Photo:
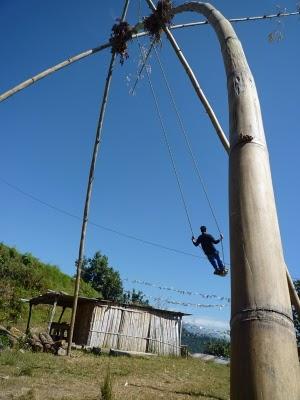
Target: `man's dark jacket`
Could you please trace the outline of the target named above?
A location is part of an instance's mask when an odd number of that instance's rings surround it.
[[[203,250],[206,255],[211,255],[217,252],[217,251],[214,245],[220,242],[220,239],[216,240],[217,239],[214,239],[212,235],[206,233],[202,233],[197,239],[195,242],[193,242],[195,246],[198,246],[200,243]]]

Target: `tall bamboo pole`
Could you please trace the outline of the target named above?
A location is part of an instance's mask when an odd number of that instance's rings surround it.
[[[5,92],[0,95],[0,102],[1,102],[7,99],[18,92],[30,86],[40,80],[59,70],[64,68],[76,62],[93,54],[95,54],[105,49],[110,47],[111,45],[110,43],[106,43],[106,44],[98,46],[75,55],[41,72],[26,80]]]
[[[74,296],[69,334],[67,354],[70,355],[73,337],[76,315],[80,284],[81,271],[84,254],[85,241],[86,235],[89,212],[93,183],[94,179],[94,175],[98,152],[102,137],[102,131],[105,113],[112,76],[113,69],[117,53],[113,52],[111,58],[108,70],[100,111],[96,133],[92,157],[90,168],[85,201],[79,249],[79,253],[77,263],[76,281],[75,282]],[[121,20],[125,20],[130,0],[125,0],[125,4],[123,10]]]
[[[214,7],[207,3],[190,2],[175,8],[174,12],[194,11],[203,14],[215,30],[220,43],[227,76],[230,126],[229,189],[232,297],[231,320],[231,400],[300,400],[299,375],[299,364],[283,254],[272,184],[267,148],[258,97],[254,80],[241,45],[230,23]],[[150,0],[146,0],[153,10],[154,5]]]

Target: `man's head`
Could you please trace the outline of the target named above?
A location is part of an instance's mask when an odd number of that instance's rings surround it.
[[[207,229],[206,226],[201,226],[200,229],[202,233],[205,233]]]

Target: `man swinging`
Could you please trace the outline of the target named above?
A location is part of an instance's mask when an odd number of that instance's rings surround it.
[[[224,276],[228,273],[221,259],[220,258],[219,253],[213,244],[218,244],[223,238],[223,234],[220,234],[220,239],[216,239],[211,235],[206,233],[207,228],[204,226],[200,226],[201,234],[196,240],[192,235],[192,241],[195,246],[199,246],[201,244],[202,249],[206,255],[211,264],[214,268],[214,274]]]

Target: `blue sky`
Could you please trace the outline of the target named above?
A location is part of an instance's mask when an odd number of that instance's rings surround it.
[[[42,260],[59,266],[66,273],[73,274],[80,233],[80,221],[44,206],[7,185],[5,181],[38,198],[72,214],[81,216],[89,165],[104,82],[111,52],[106,50],[54,74],[0,104],[1,148],[0,169],[0,186],[2,205],[0,211],[0,240],[25,252],[30,252]],[[139,56],[137,43],[129,45],[129,58],[124,65],[116,64],[104,128],[104,138],[97,165],[90,220],[103,226],[196,255],[203,256],[190,242],[191,236],[146,78],[139,81],[135,97],[129,93],[138,68]],[[235,28],[242,42],[258,88],[269,149],[277,206],[286,261],[294,278],[299,278],[298,253],[300,232],[299,223],[299,114],[300,94],[299,16],[286,19],[236,24]],[[107,42],[111,28],[122,9],[123,1],[41,1],[2,0],[0,4],[0,30],[1,38],[0,91],[3,92],[21,81],[74,54]],[[150,296],[192,303],[221,303],[216,300],[204,300],[195,295],[187,296],[129,282],[136,279],[176,288],[226,297],[230,297],[230,279],[215,277],[206,259],[171,252],[135,241],[90,225],[87,233],[86,256],[92,256],[98,249],[107,255],[111,264],[126,278],[125,287],[140,289]],[[229,260],[227,157],[205,113],[172,50],[164,38],[159,52],[172,87],[220,225],[224,236],[225,260]],[[216,37],[209,25],[175,32],[175,36],[192,66],[224,129],[228,131],[227,98],[224,70]],[[204,223],[212,234],[217,235],[217,230],[186,150],[154,55],[151,59],[151,75],[168,131],[192,219],[195,233]],[[228,17],[259,15],[277,12],[276,2],[267,0],[247,2],[218,0],[213,3]],[[229,307],[210,309],[168,305],[168,307],[190,313],[199,321],[228,321],[230,312]],[[138,0],[132,0],[128,18],[130,23],[137,22]],[[277,43],[269,43],[268,34],[280,28],[285,39]],[[175,22],[200,20],[198,15],[179,15]],[[281,6],[291,11],[296,10],[296,1],[282,1]],[[148,8],[143,4],[142,13],[147,16]],[[143,46],[149,46],[149,39],[144,39]]]

